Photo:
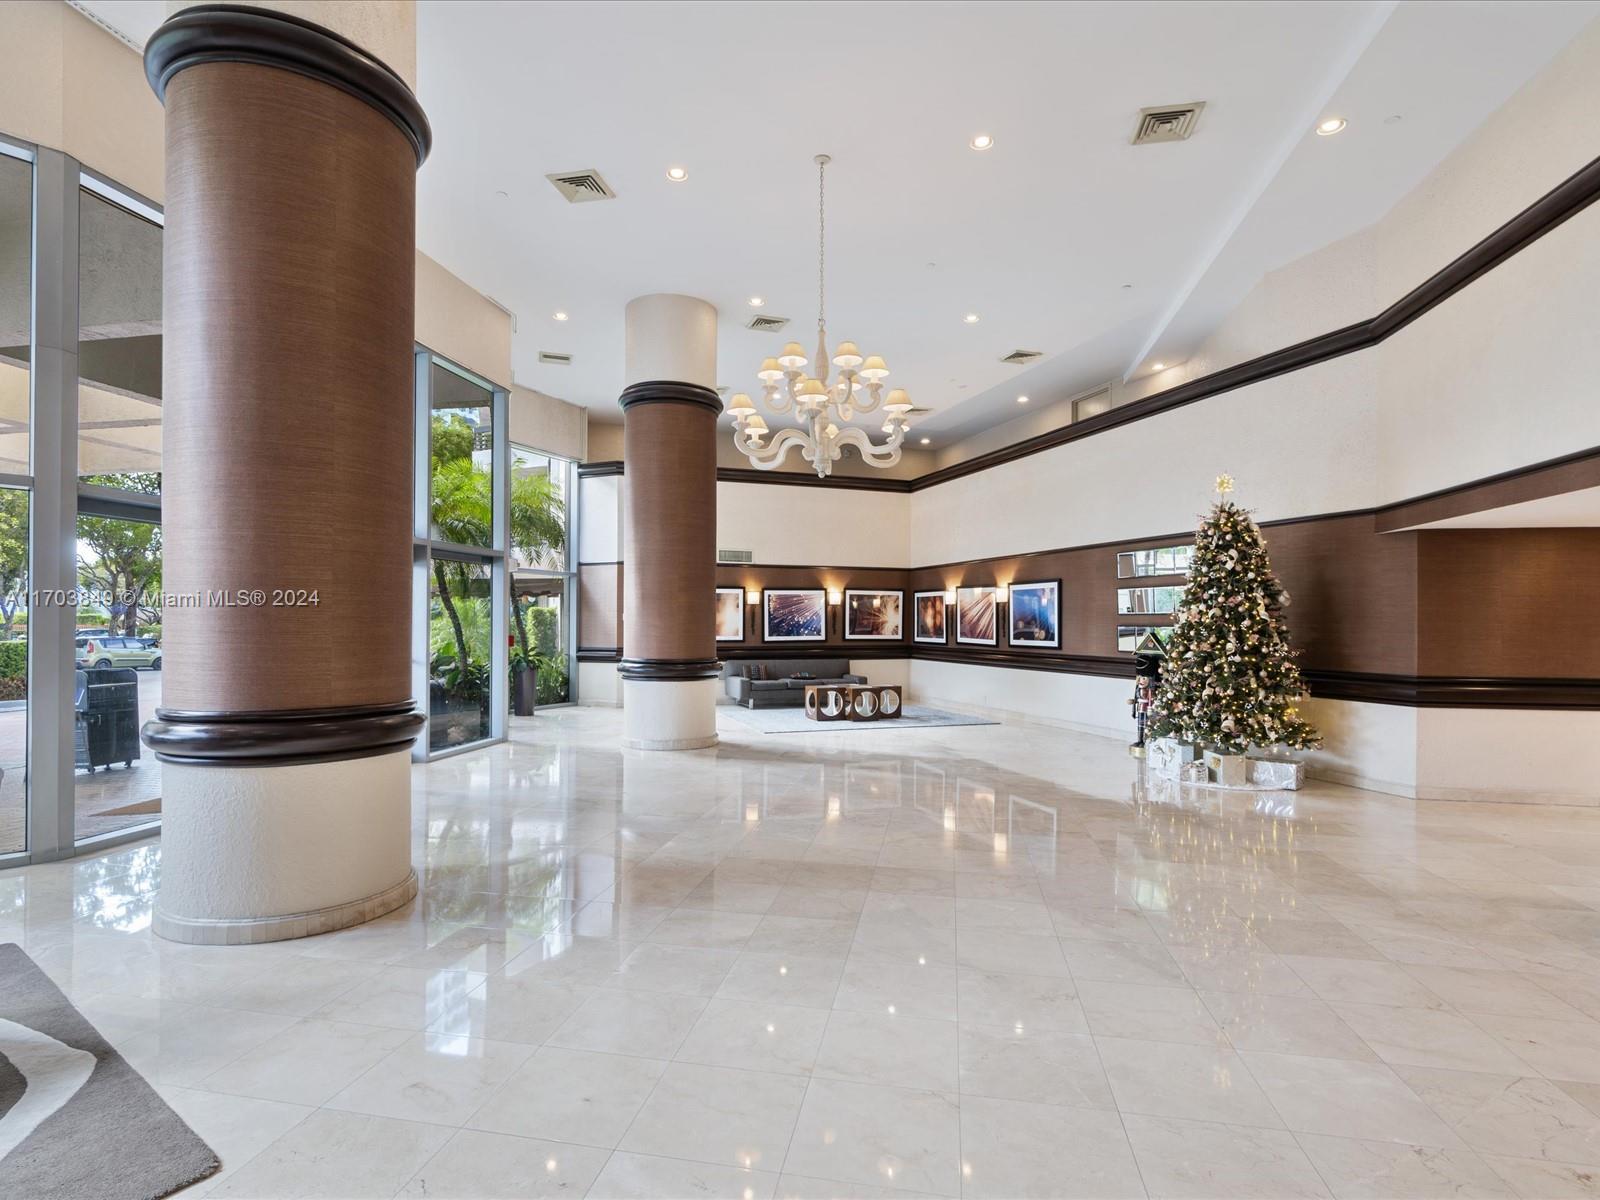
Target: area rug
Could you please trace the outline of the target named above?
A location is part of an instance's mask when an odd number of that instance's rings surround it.
[[[221,1165],[217,1156],[71,1004],[50,979],[14,944],[0,944],[0,1196],[31,1200],[156,1200],[213,1174]]]
[[[990,725],[998,724],[995,720],[908,704],[903,706],[902,717],[868,722],[848,721],[819,722],[808,719],[802,707],[749,709],[739,705],[729,705],[718,708],[739,722],[768,734],[787,733],[812,733],[868,730],[887,731],[898,729]]]

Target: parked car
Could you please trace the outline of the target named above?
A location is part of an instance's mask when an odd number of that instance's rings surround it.
[[[158,672],[161,668],[162,656],[160,648],[147,646],[143,639],[135,637],[98,635],[94,636],[80,636],[75,639],[75,659],[80,670],[95,667],[147,667]]]

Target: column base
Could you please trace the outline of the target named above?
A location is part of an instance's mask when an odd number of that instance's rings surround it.
[[[314,911],[252,919],[226,919],[192,918],[169,915],[158,903],[152,919],[152,928],[155,934],[167,940],[198,945],[242,945],[305,937],[332,932],[370,921],[406,905],[418,894],[419,883],[414,870],[410,870],[402,882],[375,895]]]
[[[624,716],[624,747],[630,749],[660,751],[705,749],[717,745],[715,706],[718,678],[679,680],[645,680],[623,678],[622,685]]]
[[[163,772],[162,882],[152,923],[157,935],[181,942],[220,945],[272,941],[324,933],[368,921],[407,904],[419,886],[410,861],[410,751],[403,750],[362,758],[273,767],[205,766],[165,763]]]

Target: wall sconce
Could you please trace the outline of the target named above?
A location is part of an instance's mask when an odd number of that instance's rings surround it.
[[[839,606],[842,602],[842,592],[831,589],[828,593],[828,603],[832,606]]]
[[[753,606],[760,606],[762,599],[762,592],[759,588],[747,590],[746,595],[747,603]]]
[[[998,585],[996,588],[997,603],[1003,605],[1008,603],[1009,599],[1009,585]]]
[[[944,596],[946,605],[955,605],[957,597],[957,589],[953,587],[945,589]]]

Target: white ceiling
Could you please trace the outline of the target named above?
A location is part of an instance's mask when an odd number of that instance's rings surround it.
[[[420,0],[419,93],[435,129],[435,149],[419,178],[419,245],[451,270],[516,313],[515,381],[611,414],[622,385],[623,307],[633,296],[666,291],[702,296],[720,308],[719,384],[753,391],[755,368],[788,337],[815,343],[815,153],[829,152],[829,331],[889,360],[892,382],[935,410],[918,429],[941,443],[1016,416],[1018,391],[1043,404],[1142,368],[1153,357],[1180,362],[1265,272],[1363,227],[1385,211],[1600,11],[1600,3],[974,3],[970,4],[538,3]],[[1195,137],[1185,143],[1129,146],[1139,107],[1206,100]],[[596,168],[618,193],[614,201],[569,206],[543,176]],[[161,17],[161,0],[83,3],[140,42]],[[751,294],[794,323],[778,338],[744,330]],[[1026,371],[997,361],[1018,347],[1050,356]],[[1338,137],[1316,138],[1310,128],[1328,113],[1351,121]],[[573,354],[569,367],[540,366],[540,350]],[[966,143],[979,131],[995,136],[994,149],[977,154]],[[689,168],[687,183],[666,180],[669,163]]]

